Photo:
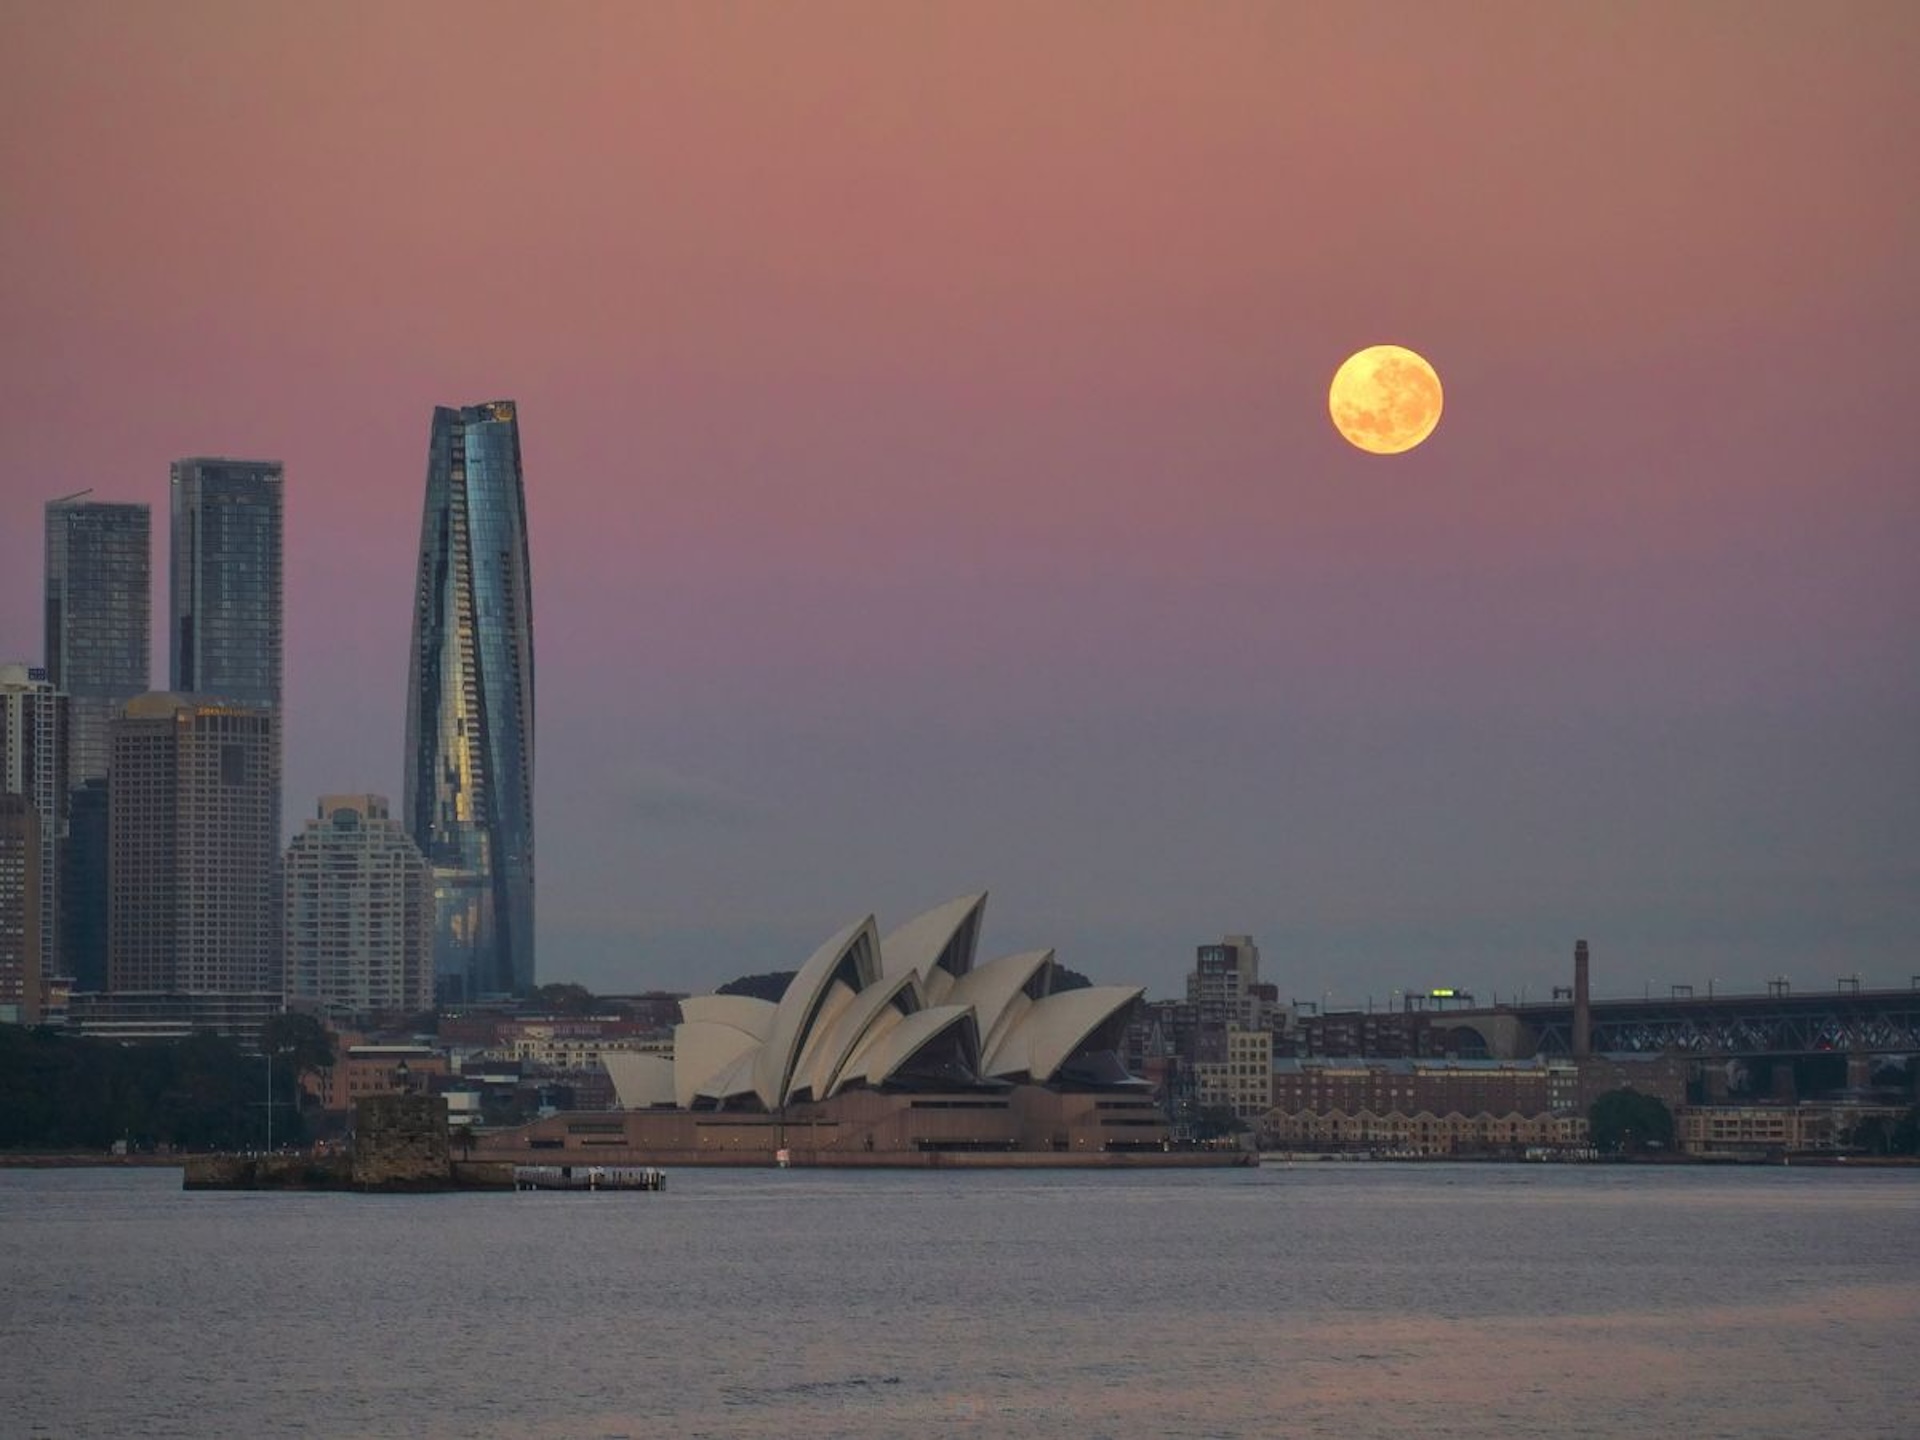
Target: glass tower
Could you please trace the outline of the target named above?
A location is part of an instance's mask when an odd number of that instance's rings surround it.
[[[171,468],[170,690],[214,696],[278,711],[281,703],[282,657],[282,466],[280,462],[192,458],[175,461]]]
[[[69,696],[68,786],[106,777],[110,724],[122,704],[149,690],[150,602],[150,509],[144,504],[90,502],[73,496],[46,505],[45,607],[45,664],[50,682]]]
[[[431,431],[409,672],[404,819],[408,831],[433,867],[436,911],[435,970],[437,995],[442,1003],[529,992],[534,985],[534,666],[528,550],[518,428],[513,402],[499,401],[460,409],[436,408]]]

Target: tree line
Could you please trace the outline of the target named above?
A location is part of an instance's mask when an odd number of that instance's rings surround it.
[[[126,1043],[63,1034],[49,1028],[0,1027],[0,1151],[101,1151],[123,1141],[130,1151],[255,1149],[266,1145],[270,1118],[274,1144],[301,1144],[308,1138],[298,1090],[301,1073],[333,1062],[325,1031],[307,1016],[283,1016],[269,1022],[262,1034],[262,1053],[245,1051],[232,1040],[205,1031],[178,1041]]]

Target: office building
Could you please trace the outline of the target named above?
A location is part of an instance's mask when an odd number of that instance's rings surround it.
[[[215,695],[250,707],[279,708],[282,682],[282,556],[283,476],[281,462],[195,458],[176,461],[171,468],[170,689],[177,693]]]
[[[174,462],[171,469],[170,690],[276,712],[269,761],[272,820],[277,849],[280,826],[281,731],[277,715],[282,703],[283,645],[283,467],[279,461],[190,458]]]
[[[386,796],[358,794],[321,797],[317,815],[289,845],[284,864],[284,990],[287,1003],[318,1009],[337,1018],[416,1012],[433,1006],[433,889],[428,864],[401,824],[390,817]]]
[[[68,697],[53,686],[42,668],[17,663],[0,665],[0,793],[23,795],[36,812],[39,828],[35,882],[39,950],[34,959],[37,974],[43,978],[59,972],[60,862],[67,818]]]
[[[531,991],[534,985],[534,673],[533,624],[519,436],[514,404],[495,402],[462,409],[438,408],[433,415],[421,534],[408,690],[404,823],[433,868],[436,899],[436,988],[444,1003]]]
[[[275,885],[278,852],[274,767],[276,717],[271,710],[204,697],[159,693],[131,700],[113,726],[109,798],[108,980],[111,991],[193,996],[278,995],[281,975]]]
[[[95,502],[72,496],[46,504],[44,625],[45,663],[49,683],[69,696],[68,788],[107,776],[110,725],[125,702],[149,690],[151,562],[150,508],[142,504]]]
[[[42,979],[40,816],[28,797],[15,793],[0,793],[0,1023],[31,1024],[39,1020]]]

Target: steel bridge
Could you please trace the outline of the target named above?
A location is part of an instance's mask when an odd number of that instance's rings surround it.
[[[1594,1054],[1677,1051],[1705,1056],[1729,1056],[1905,1053],[1920,1054],[1920,984],[1911,989],[1712,997],[1677,995],[1666,999],[1596,1000],[1590,1003],[1590,1049]],[[1550,1003],[1455,1011],[1434,1019],[1434,1025],[1474,1029],[1497,1051],[1496,1035],[1517,1020],[1530,1033],[1541,1056],[1572,1056],[1573,1008],[1570,1000],[1558,999]]]

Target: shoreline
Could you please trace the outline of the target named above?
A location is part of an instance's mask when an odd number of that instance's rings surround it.
[[[1875,1156],[1799,1153],[1782,1156],[1719,1156],[1599,1157],[1588,1159],[1530,1159],[1508,1156],[1380,1156],[1335,1152],[1279,1151],[1243,1152],[1176,1152],[1074,1156],[936,1152],[826,1159],[797,1153],[787,1168],[847,1170],[950,1169],[1051,1169],[1094,1170],[1274,1167],[1317,1165],[1360,1166],[1417,1165],[1741,1168],[1812,1168],[1842,1170],[1899,1170],[1920,1168],[1920,1156]],[[317,1158],[303,1153],[240,1157],[224,1152],[160,1155],[117,1155],[88,1152],[0,1152],[0,1170],[186,1168],[197,1162],[274,1159],[287,1164],[306,1164]],[[640,1162],[605,1154],[587,1162],[573,1155],[563,1164],[648,1163],[687,1169],[781,1168],[776,1162],[756,1156],[691,1156],[677,1154]],[[469,1164],[539,1163],[479,1152]]]
[[[183,1154],[158,1155],[154,1154],[118,1155],[89,1152],[0,1152],[0,1169],[101,1168],[181,1168],[194,1156]]]

